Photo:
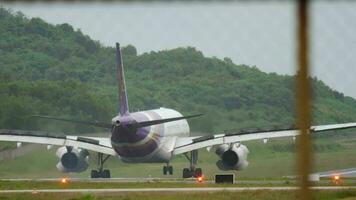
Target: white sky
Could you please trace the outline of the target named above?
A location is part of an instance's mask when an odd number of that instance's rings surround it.
[[[208,3],[198,2],[176,2],[166,3],[158,2],[144,3],[140,2],[128,3],[119,2],[101,3],[34,3],[30,4],[18,3],[9,3],[3,4],[4,7],[19,11],[30,17],[40,17],[53,24],[69,23],[76,29],[81,29],[85,34],[107,46],[114,46],[116,40],[123,45],[132,44],[137,48],[139,53],[155,50],[168,49],[185,46],[192,46],[203,52],[206,56],[229,57],[236,63],[256,66],[263,71],[284,74],[292,74],[295,70],[295,47],[294,43],[295,33],[295,9],[293,1],[278,1],[266,2],[258,1],[253,3],[245,2],[212,2]],[[356,97],[356,76],[356,1],[340,1],[336,2],[324,1],[317,1],[312,4],[312,38],[312,60],[313,74],[330,86],[348,96]]]

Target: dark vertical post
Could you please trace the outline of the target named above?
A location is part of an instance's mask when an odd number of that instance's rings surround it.
[[[299,198],[305,200],[311,199],[311,192],[309,188],[309,176],[311,165],[311,144],[309,136],[309,130],[311,122],[311,91],[309,79],[309,69],[308,71],[309,63],[309,38],[308,31],[309,27],[308,18],[308,0],[297,0],[297,20],[298,18],[297,27],[297,62],[298,66],[297,75],[297,122],[298,126],[300,129],[300,134],[298,148],[298,155],[300,186],[300,194]]]

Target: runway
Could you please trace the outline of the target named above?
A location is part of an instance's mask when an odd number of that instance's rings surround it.
[[[183,183],[188,182],[186,183],[196,182],[196,178],[189,178],[185,179],[179,178],[164,178],[158,177],[132,178],[76,178],[66,177],[72,182],[107,182],[128,183],[133,182],[138,183],[157,182],[177,183]],[[59,177],[57,178],[37,178],[33,179],[25,178],[18,178],[4,179],[0,179],[0,181],[36,181],[41,182],[43,181],[56,182],[65,177]]]
[[[39,193],[96,193],[131,193],[152,192],[177,193],[185,192],[189,193],[196,192],[194,193],[205,192],[221,192],[225,191],[230,192],[255,191],[263,190],[280,191],[293,191],[298,189],[298,187],[206,187],[202,188],[196,187],[190,188],[130,188],[122,189],[118,188],[108,189],[39,189],[35,189],[29,190],[31,189],[17,190],[0,190],[0,193],[4,194],[15,193],[30,193],[34,194]],[[355,190],[356,186],[321,186],[319,187],[311,187],[312,190]]]
[[[171,184],[169,183],[188,184],[193,184],[197,183],[197,178],[189,178],[185,179],[179,178],[168,178],[154,177],[149,178],[108,178],[110,179],[104,178],[68,178],[68,181],[74,183],[78,182],[99,183],[166,183]],[[256,186],[263,185],[274,185],[279,186],[277,185],[285,184],[286,180],[235,180],[234,184],[239,185],[258,185]],[[29,179],[25,179],[21,178],[19,179],[0,179],[0,181],[23,182],[23,181],[42,182],[60,182],[62,178],[51,178]],[[204,184],[215,184],[215,180],[203,180]],[[296,183],[296,181],[292,179],[288,179],[288,183]]]
[[[197,183],[196,178],[189,178],[185,179],[179,178],[172,178],[152,177],[138,178],[134,177],[118,178],[73,178],[67,177],[67,180],[72,183],[114,183],[171,183],[192,184]],[[235,185],[241,185],[252,186],[250,185],[259,186],[267,186],[265,185],[274,186],[278,186],[283,185],[287,182],[290,184],[295,184],[298,182],[293,178],[283,178],[285,179],[273,180],[241,180],[239,179],[234,182]],[[23,181],[40,182],[60,182],[63,177],[61,178],[36,178],[32,179],[26,178],[22,178],[0,179],[0,181],[23,182]],[[215,184],[214,180],[209,179],[202,181],[206,184]],[[331,179],[324,179],[317,182],[326,184],[330,183]],[[348,179],[347,182],[351,184],[356,184],[356,179]]]

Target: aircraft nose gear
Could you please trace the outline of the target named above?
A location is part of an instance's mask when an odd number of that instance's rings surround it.
[[[98,153],[98,170],[92,170],[91,173],[91,178],[109,178],[111,177],[110,170],[106,169],[103,169],[103,164],[107,161],[110,156],[111,155],[107,155],[105,158],[104,155],[102,153]]]
[[[188,168],[184,168],[183,171],[183,178],[200,177],[203,175],[202,170],[201,168],[196,168],[197,163],[198,159],[198,151],[196,150],[194,150],[190,152],[190,158],[189,155],[186,153],[184,154],[189,161],[190,163],[190,167]]]
[[[167,164],[167,166],[163,166],[163,174],[165,175],[170,174],[168,175],[173,175],[173,167]]]

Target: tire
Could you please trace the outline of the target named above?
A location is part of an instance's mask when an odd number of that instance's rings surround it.
[[[99,178],[99,172],[96,170],[91,170],[91,178]]]
[[[194,177],[197,177],[195,178],[200,177],[203,175],[202,170],[201,168],[196,168],[194,173]]]
[[[163,166],[163,175],[167,175],[167,170],[168,172],[167,166]]]
[[[111,175],[109,170],[103,170],[102,175],[101,177],[104,178],[111,178]]]
[[[173,175],[173,167],[172,166],[168,166],[168,171],[169,175]]]
[[[188,178],[192,177],[192,175],[190,169],[186,168],[184,168],[183,171],[183,178]]]

